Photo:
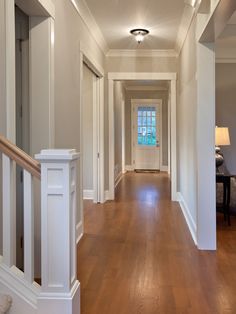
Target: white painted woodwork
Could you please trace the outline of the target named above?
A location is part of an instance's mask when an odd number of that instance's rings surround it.
[[[171,173],[171,199],[172,201],[176,201],[178,200],[177,191],[177,154],[176,150],[177,144],[177,139],[176,132],[177,134],[176,115],[176,87],[176,80],[171,79],[171,89],[170,87],[171,94],[171,111],[170,115],[171,125],[171,139],[170,137],[171,145],[171,167],[170,165]]]
[[[23,178],[24,186],[24,277],[29,283],[33,283],[34,279],[34,223],[34,218],[33,195],[33,177],[28,171],[24,170],[24,180]]]
[[[93,191],[94,189],[93,202],[98,204],[99,200],[99,188],[100,190],[99,183],[99,123],[98,119],[99,105],[99,98],[98,81],[99,79],[94,75],[96,74],[92,73],[93,83],[93,91],[92,89],[93,97],[93,105],[92,103],[93,109],[93,123],[92,127],[93,131]]]
[[[76,176],[76,169],[79,156],[74,150],[62,150],[42,150],[41,153],[35,156],[41,163],[41,233],[42,237],[41,241],[42,267],[42,291],[38,299],[39,313],[45,313],[44,311],[61,314],[68,313],[80,313],[80,293],[79,289],[80,285],[77,279],[76,268],[76,209],[77,199]]]
[[[11,267],[15,265],[16,257],[16,209],[14,188],[14,168],[13,161],[9,157],[2,153],[2,170],[3,182],[2,186],[3,208],[3,262],[6,266]]]
[[[215,177],[215,152],[214,148],[215,142],[215,63],[215,57],[214,44],[204,44],[198,43],[197,48],[198,60],[197,64],[198,82],[197,97],[198,101],[197,122],[197,168],[198,174],[196,178],[197,182],[197,241],[199,249],[216,250],[216,200]]]
[[[124,174],[126,172],[125,167],[125,102],[126,101],[122,100],[121,109],[121,119],[122,135],[122,174]]]
[[[132,158],[134,166],[134,170],[135,169],[160,170],[160,148],[162,144],[161,141],[161,124],[160,126],[161,120],[161,105],[160,100],[158,104],[155,102],[143,100],[139,102],[139,104],[137,100],[133,102],[132,115]],[[156,146],[140,145],[138,143],[138,123],[137,125],[138,117],[138,107],[154,107],[156,114]]]

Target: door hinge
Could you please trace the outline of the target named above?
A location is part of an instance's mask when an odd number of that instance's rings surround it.
[[[20,239],[20,247],[23,248],[23,236],[21,236]]]
[[[97,153],[97,158],[100,158],[100,153]]]
[[[21,104],[20,109],[20,116],[22,119],[23,115],[23,106]]]

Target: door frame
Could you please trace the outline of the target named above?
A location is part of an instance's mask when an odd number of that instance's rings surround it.
[[[177,165],[176,142],[176,84],[177,74],[174,72],[160,73],[146,72],[142,73],[128,72],[108,72],[108,93],[109,127],[109,189],[107,199],[113,200],[115,195],[114,166],[115,133],[114,130],[114,81],[137,80],[163,80],[170,81],[171,104],[170,108],[171,122],[170,130],[171,128],[171,172],[170,176],[171,180],[171,201],[178,201],[177,186]]]
[[[159,107],[159,112],[160,116],[159,121],[159,130],[160,138],[159,136],[160,148],[159,168],[161,170],[163,167],[162,145],[163,141],[162,134],[162,100],[160,99],[131,99],[131,158],[132,168],[136,169],[135,168],[135,161],[134,156],[135,158],[134,147],[134,116],[135,108],[136,106],[141,104],[146,105],[151,104],[160,106]]]
[[[93,137],[93,186],[94,192],[93,198],[94,202],[104,203],[105,199],[104,194],[104,70],[102,66],[96,62],[92,56],[88,47],[81,41],[79,44],[79,54],[80,52],[79,64],[80,86],[79,85],[80,93],[79,105],[80,111],[80,149],[81,157],[79,161],[79,180],[80,184],[79,195],[79,200],[81,211],[81,221],[77,221],[77,243],[82,236],[84,228],[83,198],[83,166],[82,157],[83,151],[82,147],[83,135],[82,107],[83,99],[83,64],[85,63],[96,76],[97,78],[93,83],[93,116],[94,120]],[[97,182],[96,186],[94,186],[94,182]]]

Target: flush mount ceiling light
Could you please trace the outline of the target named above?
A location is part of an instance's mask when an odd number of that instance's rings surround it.
[[[145,29],[138,28],[136,29],[132,29],[130,32],[131,34],[135,36],[136,41],[140,44],[143,40],[145,35],[149,34],[149,31]]]

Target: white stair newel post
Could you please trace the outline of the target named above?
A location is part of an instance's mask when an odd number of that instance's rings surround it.
[[[68,150],[42,150],[41,153],[35,156],[41,163],[41,239],[42,289],[39,299],[39,309],[38,313],[63,314],[80,314],[80,285],[77,279],[76,264],[77,258],[76,247],[76,175],[77,161],[79,157],[75,150]]]

